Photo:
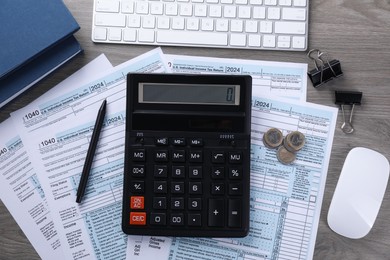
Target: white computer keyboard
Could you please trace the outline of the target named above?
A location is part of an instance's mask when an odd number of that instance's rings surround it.
[[[92,40],[96,42],[130,44],[185,46],[227,48],[248,49],[305,51],[307,47],[308,35],[308,0],[148,0],[94,0],[92,35]]]

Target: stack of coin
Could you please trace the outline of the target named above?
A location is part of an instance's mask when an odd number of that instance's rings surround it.
[[[283,144],[288,151],[292,152],[296,152],[300,150],[301,150],[305,143],[305,137],[301,132],[297,131],[294,131],[290,133],[284,138]]]
[[[305,143],[305,137],[302,133],[298,131],[294,131],[290,133],[285,137],[283,139],[283,135],[280,130],[275,128],[270,128],[265,134],[264,132],[263,141],[264,145],[269,148],[274,149],[278,148],[277,153],[277,157],[280,162],[284,164],[290,164],[295,161],[296,157],[296,153],[301,150]]]
[[[273,149],[278,147],[282,144],[283,140],[283,136],[282,132],[278,129],[274,128],[270,128],[263,136],[263,142],[266,147]]]

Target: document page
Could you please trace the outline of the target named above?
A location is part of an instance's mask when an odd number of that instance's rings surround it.
[[[125,124],[126,72],[167,72],[167,68],[160,49],[156,49],[127,62],[112,70],[105,76],[82,87],[74,88],[70,92],[51,99],[45,99],[12,115],[17,128],[22,130],[22,139],[26,142],[32,163],[37,170],[38,176],[46,195],[60,239],[66,259],[125,259],[127,238],[121,230],[121,218]],[[107,112],[103,127],[83,202],[79,205],[75,202],[77,190],[83,165],[95,122],[97,112],[103,99],[108,101]],[[37,111],[30,116],[28,111]]]
[[[127,259],[150,259],[150,252],[160,251],[159,259],[287,259],[312,259],[315,243],[323,196],[331,150],[338,110],[334,108],[308,103],[298,103],[276,99],[253,97],[252,102],[251,163],[250,228],[249,235],[244,238],[235,239],[229,238],[183,238],[143,237],[143,239],[128,239]],[[297,158],[292,164],[286,165],[279,162],[276,154],[276,150],[265,147],[262,140],[265,132],[271,128],[277,128],[281,130],[284,136],[293,131],[298,130],[305,135],[306,142],[303,148],[297,154]]]
[[[125,259],[126,237],[120,229],[123,181],[123,160],[125,120],[124,103],[114,103],[108,105],[107,112],[90,174],[86,191],[82,203],[76,203],[76,195],[86,154],[94,127],[96,114],[99,107],[93,107],[80,113],[79,116],[86,119],[81,122],[68,118],[61,122],[61,127],[56,124],[44,129],[44,131],[36,131],[30,134],[30,138],[26,142],[31,152],[35,149],[35,153],[31,156],[34,166],[37,170],[39,179],[46,193],[56,227],[63,245],[63,251],[66,259]]]
[[[0,189],[0,197],[3,202],[14,218],[39,255],[43,259],[62,259],[63,257],[59,238],[52,219],[49,208],[46,201],[44,192],[37,177],[36,172],[31,163],[25,146],[13,126],[11,119],[8,119],[0,125]]]
[[[103,76],[91,82],[81,85],[75,85],[66,92],[61,95],[41,100],[23,108],[11,114],[17,128],[21,132],[22,136],[27,133],[32,132],[40,128],[44,128],[53,124],[66,118],[71,118],[78,120],[77,114],[97,103],[101,103],[104,98],[110,99],[110,103],[117,102],[121,102],[126,96],[126,76],[128,72],[167,72],[168,70],[161,48],[157,48],[117,66],[109,71]]]
[[[62,259],[63,255],[57,231],[56,231],[48,205],[46,200],[44,191],[39,181],[35,170],[28,155],[27,150],[10,119],[9,119],[0,124],[0,197],[3,202],[27,237],[39,255],[43,259]],[[59,91],[64,91],[70,85],[85,80],[91,80],[95,77],[103,72],[112,68],[112,66],[104,55],[101,55],[92,61],[55,87],[42,96],[50,96]]]
[[[174,73],[192,73],[221,74],[252,75],[252,88],[253,94],[260,96],[268,96],[270,95],[289,98],[301,101],[306,101],[307,85],[307,64],[296,63],[278,62],[251,60],[231,59],[219,58],[171,55],[165,55],[169,66]]]

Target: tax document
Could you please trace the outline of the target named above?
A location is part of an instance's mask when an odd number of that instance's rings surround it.
[[[251,161],[250,230],[247,237],[238,239],[228,238],[182,238],[146,237],[128,240],[127,259],[151,259],[152,254],[159,254],[159,259],[290,259],[312,259],[313,255],[320,214],[334,134],[338,109],[309,103],[297,103],[287,100],[252,97]],[[293,131],[301,131],[305,136],[306,144],[297,154],[296,160],[291,164],[286,165],[279,162],[277,158],[276,149],[267,148],[263,143],[263,134],[271,128],[277,128],[281,130],[284,136]]]
[[[37,149],[46,148],[45,153],[49,150],[55,153],[55,162],[65,167],[62,160],[70,160],[74,159],[79,163],[83,164],[85,159],[86,151],[92,129],[86,130],[82,126],[91,120],[95,121],[97,111],[103,99],[107,99],[109,106],[113,108],[118,106],[125,110],[126,84],[126,73],[131,72],[164,72],[168,71],[164,61],[161,49],[158,48],[133,59],[111,70],[104,76],[88,84],[71,88],[69,92],[35,102],[31,105],[12,114],[12,118],[23,140],[36,141],[49,133],[55,133],[61,129],[67,129],[71,123],[78,123],[77,127],[84,129],[82,133],[77,132],[72,138],[84,135],[84,144],[81,151],[71,146],[67,146],[68,150],[53,150],[43,146],[51,144],[57,138],[50,137],[40,141],[41,148],[33,143],[28,152],[35,155],[29,159],[40,167],[49,167],[50,165],[41,166],[43,153],[35,154]],[[81,250],[74,254],[74,247],[79,250],[79,235],[78,230],[70,235],[67,231],[61,240],[65,253],[73,252],[67,255],[68,259],[78,259],[82,256],[101,259],[120,259],[125,258],[125,250],[126,238],[120,230],[120,240],[110,234],[105,230],[97,229],[90,231],[91,244],[99,240],[99,244],[93,244],[92,250]],[[107,229],[106,223],[113,230],[110,220],[120,221],[120,205],[122,194],[122,190],[115,190],[116,201],[114,206],[110,205],[115,202],[109,199],[107,204],[101,203],[93,204],[99,200],[93,199],[89,204],[88,194],[83,202],[84,207],[83,216],[86,224],[95,225],[101,224],[100,228]],[[123,158],[117,160],[112,169],[103,172],[107,174],[103,187],[97,185],[96,189],[99,194],[113,187],[121,187],[123,180]],[[60,198],[56,197],[58,190],[52,190],[53,186],[50,184],[41,186],[49,198],[48,202],[51,209],[57,205]],[[67,212],[72,216],[72,211],[61,212],[54,210],[54,221],[56,225],[57,231],[61,232],[62,221],[68,219]],[[109,147],[107,151],[114,152],[116,157],[124,156],[123,147],[124,141],[120,145],[112,141],[109,145],[117,145],[113,148]],[[45,170],[39,169],[39,180],[50,178],[45,175]],[[86,116],[85,111],[93,111],[94,115],[90,117]],[[120,170],[116,178],[110,177],[110,173],[115,173]],[[66,146],[59,146],[57,142],[53,147],[60,149]],[[124,127],[117,132],[124,136]],[[123,122],[125,117],[123,112],[122,119],[117,122]],[[105,223],[104,215],[110,217]],[[81,168],[77,173],[78,179],[81,172]],[[67,187],[68,183],[58,182]],[[103,233],[109,235],[101,237]],[[55,170],[64,170],[59,167]],[[63,186],[59,185],[62,192]],[[53,159],[46,156],[45,159]],[[120,178],[120,184],[116,183]],[[108,159],[110,155],[105,155]],[[103,201],[107,198],[103,196]]]
[[[12,119],[8,119],[0,124],[0,197],[3,202],[39,255],[43,259],[62,259],[63,256],[58,235],[54,225],[44,192],[39,181],[35,170],[32,165],[25,146],[12,123]],[[76,72],[59,84],[60,88],[59,91],[65,91],[69,85],[88,79],[91,80],[98,75],[113,67],[104,55],[101,55]],[[54,91],[55,87],[44,96],[50,96]]]
[[[110,103],[117,102],[123,102],[126,96],[126,76],[128,72],[142,72],[146,73],[159,72],[163,73],[169,71],[160,48],[157,48],[117,66],[109,71],[104,75],[93,81],[82,85],[76,85],[67,92],[60,95],[35,102],[11,114],[17,128],[20,132],[23,139],[23,135],[51,125],[66,118],[72,118],[78,121],[78,114],[84,110],[98,103],[101,104],[102,100],[106,98]]]
[[[288,98],[301,101],[306,101],[307,85],[307,64],[299,63],[276,62],[253,60],[232,59],[220,58],[173,55],[165,55],[168,65],[174,73],[195,73],[218,74],[252,75],[252,90],[254,95],[265,96],[270,96],[270,95]]]
[[[107,110],[87,185],[86,191],[82,203],[76,203],[76,195],[81,175],[94,126],[96,116],[99,106],[94,106],[79,113],[79,120],[67,118],[58,123],[30,133],[25,145],[31,152],[31,158],[41,184],[46,193],[47,200],[50,207],[53,219],[62,245],[62,249],[65,259],[125,259],[127,238],[121,229],[121,212],[122,202],[125,132],[125,102],[114,102],[107,105]]]

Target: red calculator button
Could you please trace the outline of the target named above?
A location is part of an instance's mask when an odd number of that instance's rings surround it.
[[[131,200],[130,207],[132,209],[144,209],[144,196],[131,196]]]
[[[146,225],[146,212],[130,212],[130,225]]]

